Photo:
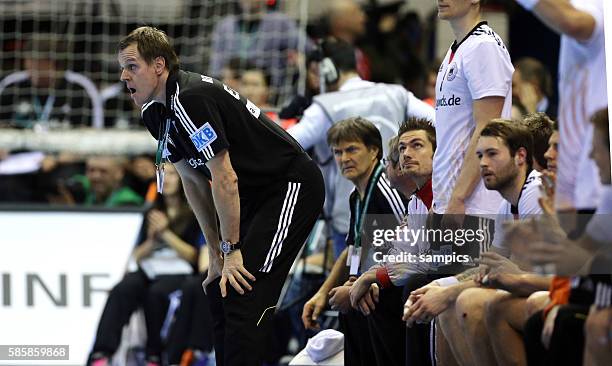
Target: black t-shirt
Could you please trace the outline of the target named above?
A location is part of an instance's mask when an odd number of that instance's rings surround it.
[[[210,77],[191,72],[179,71],[169,75],[166,85],[166,106],[171,106],[169,111],[160,103],[151,102],[141,107],[144,123],[154,138],[159,139],[160,126],[169,118],[172,122],[169,135],[168,149],[170,161],[177,162],[183,159],[193,168],[198,169],[210,178],[210,173],[204,164],[224,149],[228,150],[232,165],[238,177],[238,184],[240,192],[253,192],[272,183],[286,179],[288,169],[292,160],[304,152],[300,145],[288,134],[272,121],[253,103],[219,81]]]

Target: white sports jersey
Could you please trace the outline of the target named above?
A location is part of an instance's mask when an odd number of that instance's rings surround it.
[[[541,174],[533,169],[528,176],[523,186],[519,199],[518,205],[514,208],[509,201],[504,200],[499,207],[498,214],[495,219],[495,230],[494,239],[492,245],[501,251],[504,255],[509,256],[510,252],[510,248],[504,243],[503,228],[503,222],[510,220],[521,220],[526,219],[533,215],[537,215],[542,213],[542,209],[538,201],[541,196],[541,189],[542,185],[541,178]]]
[[[500,38],[485,22],[481,22],[459,43],[454,43],[448,51],[439,70],[436,85],[436,129],[437,147],[433,162],[433,211],[440,214],[444,213],[456,184],[468,145],[476,126],[473,114],[473,101],[490,96],[506,97],[501,117],[509,118],[511,111],[511,80],[514,69],[508,51]],[[467,214],[495,214],[502,199],[498,192],[487,190],[481,180],[465,204]]]
[[[590,120],[591,115],[598,110],[607,106],[606,67],[604,44],[603,0],[571,0],[572,5],[591,14],[595,20],[595,28],[590,39],[584,42],[580,42],[566,35],[562,35],[559,62],[559,129],[560,133],[556,187],[556,209],[572,208],[584,209],[597,207],[599,192],[601,188],[596,164],[588,157],[591,147],[593,129]]]

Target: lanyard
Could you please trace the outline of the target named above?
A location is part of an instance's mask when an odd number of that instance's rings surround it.
[[[164,165],[167,160],[167,156],[169,155],[167,147],[169,133],[171,122],[168,117],[160,127],[158,142],[155,161],[156,169],[157,188],[157,192],[161,194],[163,190],[164,174]]]
[[[363,201],[363,210],[361,210],[361,204],[362,200],[358,199],[356,204],[355,213],[356,219],[354,228],[355,246],[357,248],[361,247],[361,238],[362,228],[371,198],[372,191],[384,169],[382,164],[378,164],[376,169],[369,183],[366,195]]]
[[[41,111],[41,106],[39,98],[35,97],[34,100],[33,107],[35,111],[36,115],[36,120],[40,122],[48,122],[50,117],[51,113],[55,100],[55,95],[49,95],[46,100],[44,107],[43,107]]]

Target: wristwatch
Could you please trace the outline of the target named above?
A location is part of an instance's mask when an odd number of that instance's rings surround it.
[[[220,249],[223,254],[226,255],[236,250],[241,249],[241,245],[242,246],[240,242],[234,243],[232,243],[228,241],[221,241],[220,244]]]

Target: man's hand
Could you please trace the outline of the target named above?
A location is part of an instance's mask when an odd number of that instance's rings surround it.
[[[318,318],[320,314],[326,307],[328,298],[328,294],[324,292],[317,292],[312,298],[305,303],[302,314],[302,321],[306,329],[319,330],[320,326],[318,322]]]
[[[242,296],[244,293],[244,289],[251,291],[252,287],[247,280],[248,279],[254,282],[256,280],[254,276],[248,272],[244,266],[241,252],[239,249],[231,252],[224,257],[222,275],[220,286],[222,297],[227,297],[227,292],[226,285],[228,281],[233,288]]]
[[[206,278],[202,284],[205,294],[206,292],[206,287],[213,281],[217,278],[221,276],[224,265],[223,257],[217,252],[209,248],[209,258],[208,273]]]
[[[376,282],[376,274],[375,269],[371,269],[361,275],[352,285],[349,291],[350,295],[351,306],[357,310],[359,303],[365,295],[369,293],[371,285]]]
[[[478,261],[481,266],[485,265],[488,269],[487,272],[489,275],[494,274],[519,274],[524,273],[517,265],[509,259],[493,251],[482,253]]]
[[[553,243],[541,241],[530,244],[530,255],[528,258],[530,264],[535,267],[549,265],[554,265],[554,273],[558,275],[563,275],[567,276],[574,275],[586,275],[587,265],[593,257],[593,254],[572,241],[568,239],[557,243]]]
[[[357,310],[361,311],[364,316],[370,315],[375,309],[375,305],[379,300],[379,288],[376,283],[372,283],[369,288],[365,295],[358,301],[357,306],[352,306]]]
[[[554,200],[555,202],[555,190],[556,174],[552,171],[544,170],[542,173],[542,184],[540,187],[542,193],[540,198],[538,200],[540,206],[544,212],[549,215],[555,215]]]
[[[408,300],[412,304],[406,303],[408,309],[404,314],[403,319],[407,321],[407,326],[412,326],[416,322],[428,322],[448,308],[450,304],[450,297],[448,291],[452,287],[426,286],[412,292]]]
[[[454,198],[451,198],[449,202],[446,210],[442,219],[442,223],[441,224],[443,229],[449,229],[454,230],[458,229],[462,227],[465,215],[465,202],[462,200]]]
[[[517,222],[508,221],[503,223],[504,233],[505,240],[511,248],[512,252],[520,263],[530,263],[533,253],[532,251],[533,243],[540,242],[555,243],[559,243],[565,240],[566,234],[560,226],[555,216],[546,214],[542,214],[538,219],[534,218]]]
[[[353,277],[346,282],[341,286],[336,287],[331,290],[328,295],[329,297],[329,303],[332,309],[339,311],[343,313],[347,313],[351,308],[350,295],[350,288],[356,279]]]

